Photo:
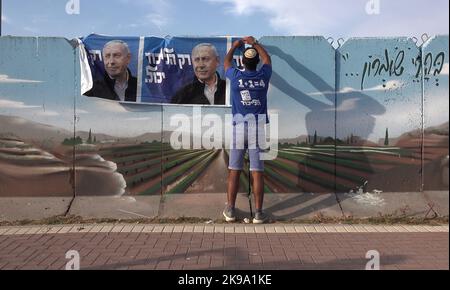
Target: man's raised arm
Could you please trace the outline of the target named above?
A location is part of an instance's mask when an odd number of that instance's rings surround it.
[[[238,40],[234,42],[232,47],[225,57],[224,61],[224,65],[225,73],[229,68],[233,67],[233,57],[236,50],[237,49],[243,45],[245,43],[241,40]]]

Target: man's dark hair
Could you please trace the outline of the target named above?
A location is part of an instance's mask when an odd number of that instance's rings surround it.
[[[253,71],[255,71],[260,61],[260,58],[258,53],[255,48],[250,47],[246,49],[245,50],[243,54],[243,63],[246,69]]]

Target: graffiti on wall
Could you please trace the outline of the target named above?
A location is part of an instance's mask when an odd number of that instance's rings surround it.
[[[364,90],[366,78],[379,76],[384,77],[402,76],[405,70],[404,64],[405,58],[405,51],[403,50],[398,51],[398,48],[394,49],[399,52],[393,57],[391,57],[389,50],[385,49],[383,58],[376,58],[372,60],[373,56],[369,54],[368,58],[371,60],[365,61],[361,79],[361,90]],[[418,55],[416,58],[412,58],[412,64],[417,68],[414,81],[412,82],[421,82],[421,77],[423,76],[425,81],[430,81],[432,77],[438,77],[441,73],[444,67],[446,55],[442,51],[434,55],[431,53],[427,53],[422,60],[422,56]],[[346,76],[349,75],[359,77],[359,73],[347,73]],[[350,55],[347,54],[342,56],[344,60],[348,59]],[[386,87],[386,80],[383,78],[383,86]],[[436,79],[436,86],[439,86],[439,79]]]

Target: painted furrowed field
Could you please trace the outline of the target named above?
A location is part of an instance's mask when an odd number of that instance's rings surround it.
[[[137,195],[152,195],[164,193],[183,193],[202,173],[208,166],[218,155],[221,150],[173,150],[169,144],[154,143],[146,144],[134,145],[110,148],[102,148],[99,152],[102,157],[117,164],[117,172],[121,173],[124,177],[130,194]]]
[[[335,191],[340,192],[347,192],[360,186],[372,176],[386,170],[407,165],[416,165],[420,163],[420,159],[413,158],[411,151],[405,148],[393,147],[344,146],[320,145],[308,147],[296,146],[287,146],[279,150],[277,159],[275,160],[266,162],[266,172],[268,176],[273,178],[283,185],[288,192],[331,192]]]
[[[283,146],[279,149],[277,159],[265,161],[265,193],[286,193],[309,192],[327,193],[334,192],[347,192],[358,188],[373,176],[389,169],[405,166],[420,164],[420,159],[414,157],[412,150],[398,147],[338,146],[323,145],[309,146]],[[111,148],[103,148],[99,151],[102,157],[117,164],[117,171],[124,176],[130,194],[141,195],[150,195],[166,193],[184,193],[193,184],[200,179],[204,172],[211,170],[211,162],[227,162],[230,151],[224,150],[221,155],[221,150],[173,150],[169,144],[151,143],[145,144]],[[241,176],[241,192],[247,192],[249,180],[248,173],[248,160],[246,155],[245,167]]]

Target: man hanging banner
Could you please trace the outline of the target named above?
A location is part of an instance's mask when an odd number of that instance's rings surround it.
[[[227,52],[227,45],[234,39],[225,37],[203,38],[168,37],[164,38],[150,37],[114,37],[97,35],[93,34],[81,39],[87,52],[94,82],[91,90],[85,93],[86,96],[96,97],[126,102],[171,104],[218,105],[228,105],[226,94],[226,83],[224,75],[223,59]]]

